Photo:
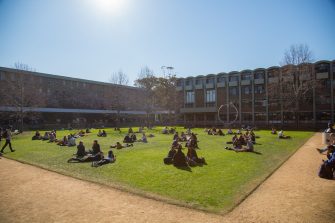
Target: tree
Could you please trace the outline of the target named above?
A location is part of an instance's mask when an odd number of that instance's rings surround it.
[[[129,81],[129,79],[127,75],[121,70],[117,71],[119,72],[115,72],[111,75],[110,82],[114,84],[123,85],[128,85]]]
[[[303,44],[296,45],[292,45],[289,50],[286,50],[284,57],[282,61],[282,90],[281,94],[283,106],[286,110],[294,113],[296,124],[298,128],[299,122],[299,111],[302,104],[310,103],[312,97],[313,91],[317,84],[317,82],[313,76],[312,78],[312,67],[311,62],[313,61],[312,56],[312,52],[307,45]]]
[[[135,86],[137,86],[145,89],[146,93],[146,109],[148,114],[155,110],[168,110],[170,114],[170,111],[175,110],[176,102],[176,85],[177,79],[174,74],[167,77],[155,77],[154,72],[147,67],[142,68],[138,78],[135,82]]]
[[[35,115],[33,112],[29,112],[24,110],[25,107],[37,107],[45,104],[45,99],[40,92],[41,88],[40,89],[36,88],[36,80],[33,79],[33,77],[23,72],[16,73],[12,73],[5,78],[1,90],[2,99],[2,104],[13,108],[15,113],[16,119],[20,121],[19,131],[23,131],[23,120],[26,116],[31,118]],[[27,65],[20,62],[14,64],[15,69],[19,70],[28,71],[34,71],[36,70]]]

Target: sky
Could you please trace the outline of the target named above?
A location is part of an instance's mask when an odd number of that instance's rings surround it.
[[[131,86],[143,67],[147,66],[159,76],[168,71],[162,67],[173,66],[172,72],[179,77],[213,74],[248,69],[264,68],[279,65],[286,50],[293,44],[307,44],[313,53],[314,60],[335,60],[335,0],[0,0],[0,67],[13,67],[16,62],[27,64],[38,72],[108,82],[112,74],[121,70],[129,77]]]

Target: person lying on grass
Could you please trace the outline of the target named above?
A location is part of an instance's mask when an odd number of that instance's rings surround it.
[[[239,144],[238,145],[233,147],[234,148],[225,147],[225,149],[230,150],[232,150],[236,152],[254,152],[254,147],[252,142],[251,139],[248,139],[245,147],[244,147]]]
[[[281,139],[289,139],[292,137],[284,135],[283,130],[280,130],[278,133],[278,138]]]
[[[133,147],[133,144],[129,144],[127,143],[122,145],[120,142],[118,142],[114,145],[110,146],[110,148],[122,149],[123,148],[129,147]]]
[[[108,152],[108,156],[107,157],[103,157],[100,161],[93,161],[92,163],[92,167],[98,167],[106,164],[113,163],[116,161],[116,157],[113,152],[111,148]]]

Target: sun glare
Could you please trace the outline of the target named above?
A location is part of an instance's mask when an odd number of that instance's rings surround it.
[[[122,14],[127,4],[127,0],[94,0],[94,2],[98,8],[101,12],[110,14],[117,15]]]

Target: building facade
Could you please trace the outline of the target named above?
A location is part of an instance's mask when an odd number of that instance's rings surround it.
[[[9,119],[12,123],[22,114],[38,114],[38,120],[47,123],[55,123],[72,125],[76,122],[95,123],[100,123],[100,125],[107,125],[116,121],[125,121],[125,119],[135,122],[143,121],[147,116],[144,105],[145,91],[139,88],[81,79],[35,72],[25,71],[0,67],[0,113],[2,124],[6,124]],[[35,115],[25,115],[25,122],[32,122],[31,118]]]
[[[280,67],[260,68],[253,70],[234,71],[227,73],[211,74],[204,76],[188,77],[179,79],[177,84],[178,102],[179,123],[186,125],[206,126],[219,125],[233,125],[240,126],[247,125],[263,127],[283,127],[287,126],[303,128],[313,127],[317,128],[321,127],[325,127],[326,123],[335,119],[334,108],[335,99],[334,95],[335,91],[335,61],[319,61],[312,64],[306,64],[302,66],[288,66]],[[292,102],[292,98],[298,99],[293,103],[287,103]]]

